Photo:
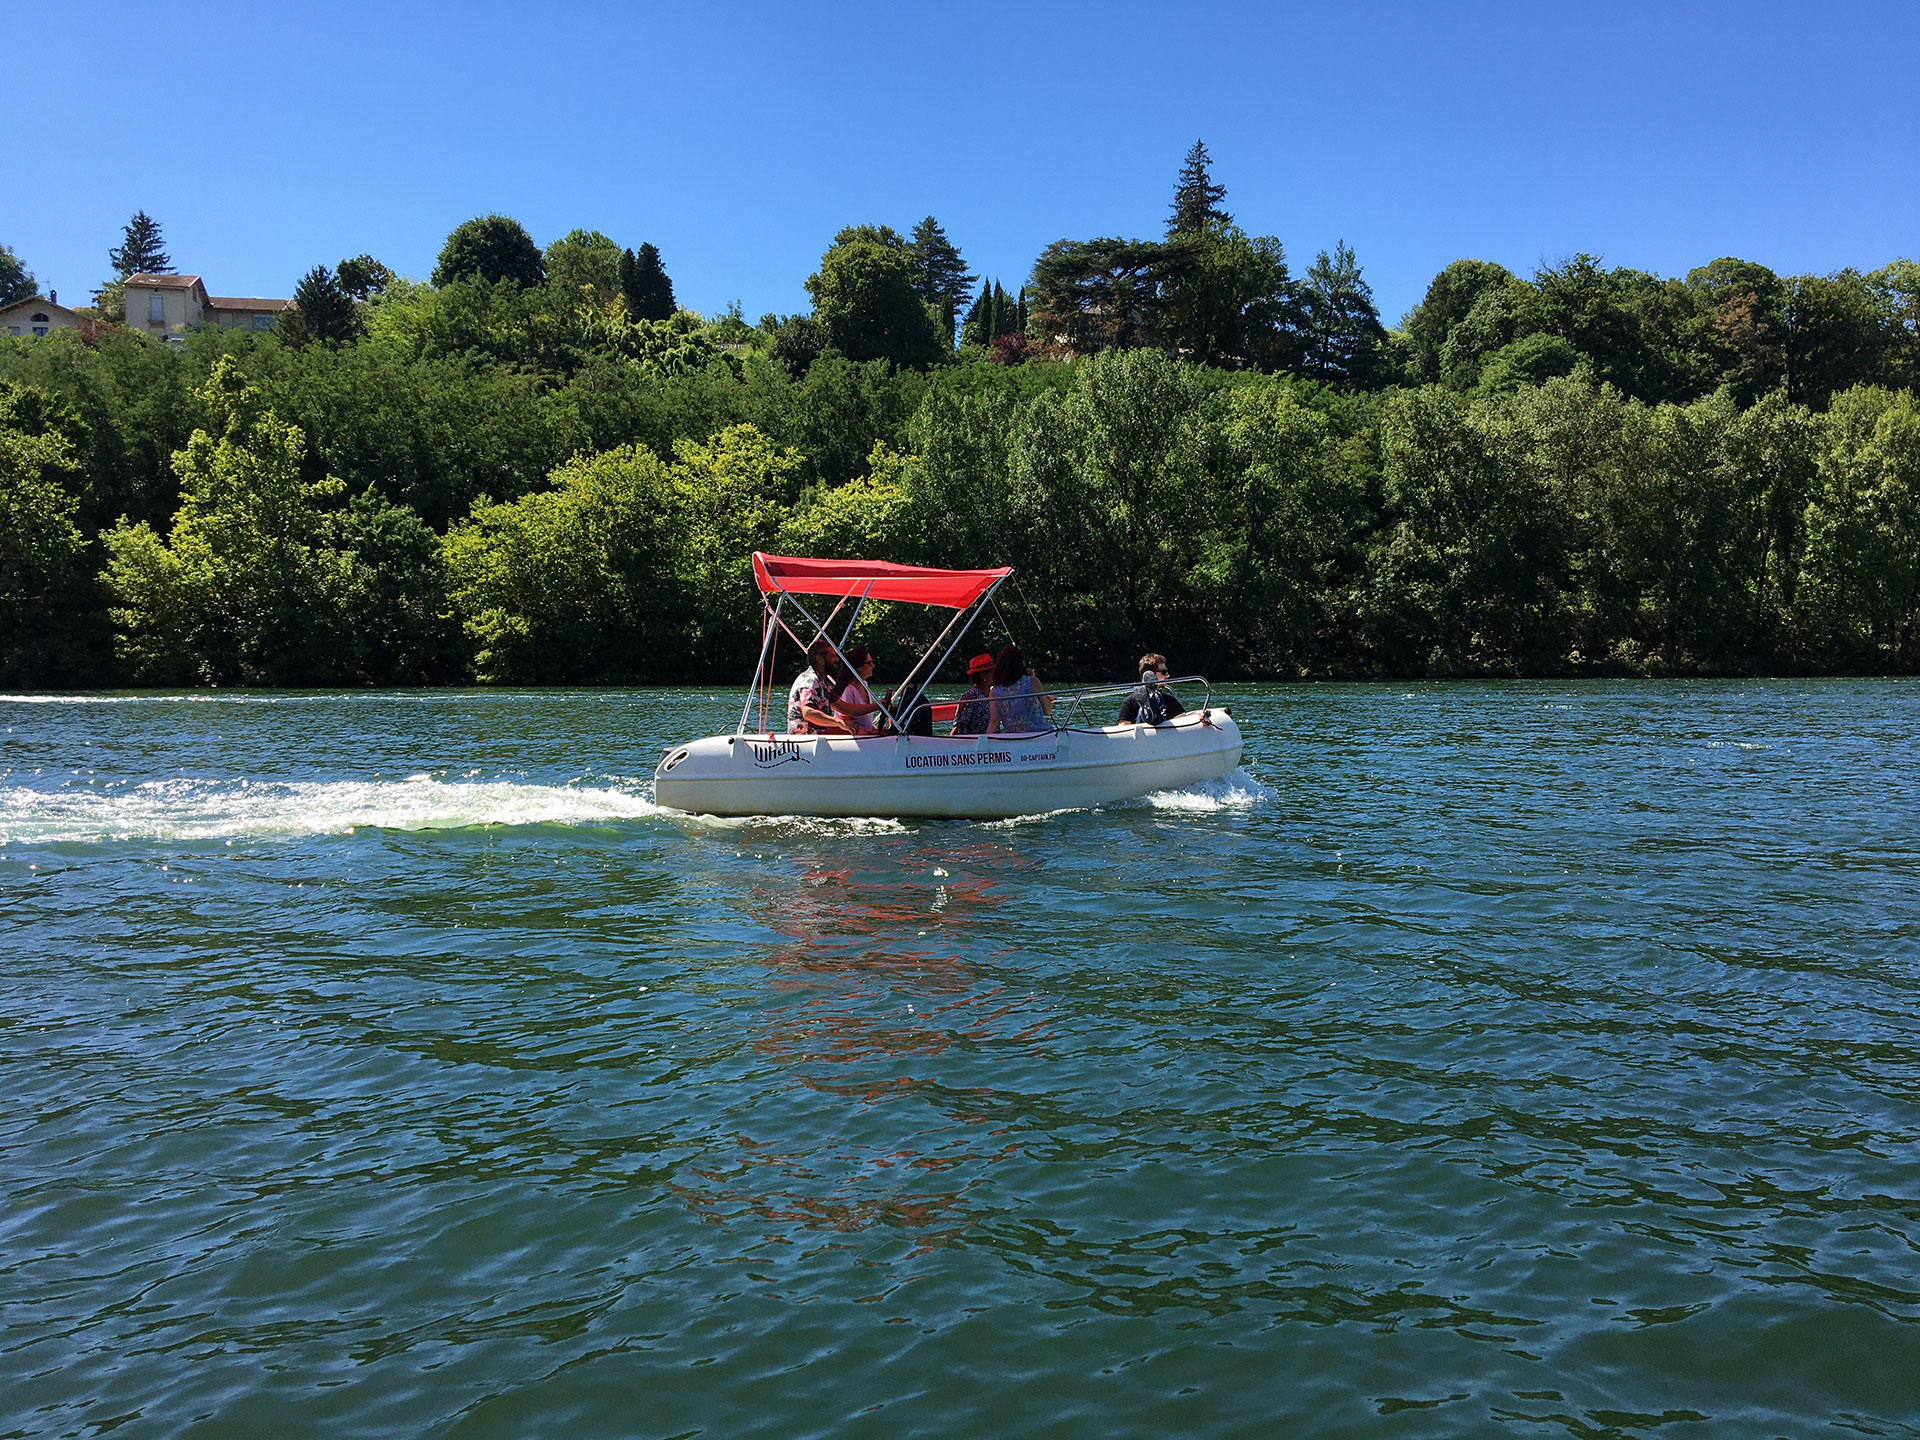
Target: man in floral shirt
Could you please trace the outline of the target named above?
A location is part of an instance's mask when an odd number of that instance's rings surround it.
[[[800,673],[790,688],[787,719],[787,734],[847,733],[846,724],[832,712],[837,654],[830,641],[820,637],[809,648],[810,667]]]

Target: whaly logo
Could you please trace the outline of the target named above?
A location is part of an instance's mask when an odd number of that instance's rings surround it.
[[[810,763],[810,757],[802,753],[800,745],[792,741],[754,742],[749,741],[748,746],[756,768],[770,768],[794,761]]]

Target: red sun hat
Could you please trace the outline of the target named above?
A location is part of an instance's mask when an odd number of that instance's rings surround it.
[[[968,664],[968,675],[972,675],[993,670],[996,661],[992,655],[983,653],[974,657]]]

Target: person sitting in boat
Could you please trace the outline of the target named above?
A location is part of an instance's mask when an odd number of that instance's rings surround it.
[[[844,722],[850,734],[871,735],[877,733],[878,718],[881,707],[873,701],[869,685],[875,666],[874,658],[866,648],[856,647],[846,652],[844,658],[846,673],[832,701],[832,712]]]
[[[1047,730],[1052,702],[1033,669],[1029,667],[1017,646],[1009,644],[996,657],[992,677],[989,734],[1030,733]]]
[[[833,713],[832,701],[838,687],[834,671],[839,658],[831,642],[821,637],[809,647],[809,667],[801,672],[789,689],[787,732],[791,734],[847,734],[846,724]]]
[[[951,731],[952,735],[977,735],[988,733],[991,716],[991,689],[995,660],[991,654],[984,653],[974,657],[969,663],[968,672],[972,685],[960,698]]]
[[[1184,707],[1173,692],[1165,686],[1169,670],[1165,655],[1151,652],[1142,656],[1139,663],[1141,683],[1133,688],[1120,706],[1119,724],[1136,724],[1159,725],[1182,713]]]

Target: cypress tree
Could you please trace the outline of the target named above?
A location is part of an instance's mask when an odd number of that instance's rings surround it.
[[[672,284],[661,263],[657,248],[652,243],[643,243],[637,252],[627,251],[622,253],[618,271],[620,287],[629,314],[633,319],[662,320],[672,317],[677,308]]]
[[[989,344],[989,338],[985,333],[990,324],[990,284],[983,283],[980,291],[967,312],[961,334],[962,343],[981,345]]]

